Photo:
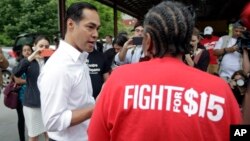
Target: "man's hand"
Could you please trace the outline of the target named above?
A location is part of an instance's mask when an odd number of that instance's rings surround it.
[[[239,50],[239,47],[236,45],[233,46],[228,48],[223,48],[225,49],[225,53],[232,53]]]
[[[127,49],[128,51],[128,49],[136,47],[137,46],[132,44],[133,40],[131,37],[130,39],[127,39],[129,40],[125,42],[123,46],[123,48]]]
[[[44,58],[40,55],[42,50],[44,50],[44,48],[40,48],[36,50],[28,57],[28,59],[30,62],[35,59],[38,58]]]

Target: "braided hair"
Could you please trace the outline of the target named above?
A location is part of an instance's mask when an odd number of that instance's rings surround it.
[[[189,41],[190,41],[194,25],[194,15],[191,10],[190,12],[190,7],[185,6],[178,2],[164,1],[149,10],[149,12],[145,15],[144,22],[144,31],[145,33],[149,33],[151,37],[153,46],[155,47],[155,54],[152,55],[155,57],[162,57],[166,55],[166,54],[170,54],[172,56],[176,56],[179,54],[183,53],[187,50],[189,50],[188,47]]]

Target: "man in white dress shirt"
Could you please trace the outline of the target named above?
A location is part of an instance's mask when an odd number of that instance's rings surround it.
[[[92,114],[95,102],[92,96],[92,87],[88,67],[86,63],[88,54],[86,51],[93,49],[98,36],[98,30],[100,26],[100,19],[96,8],[91,4],[83,2],[79,2],[71,5],[68,9],[66,15],[66,32],[64,40],[61,40],[58,48],[46,63],[38,79],[38,84],[41,95],[41,105],[43,120],[44,124],[48,131],[50,141],[88,141],[87,131],[89,120]]]

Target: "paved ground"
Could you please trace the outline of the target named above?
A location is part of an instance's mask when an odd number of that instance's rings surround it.
[[[3,96],[4,95],[0,94],[0,141],[19,141],[18,131],[17,126],[17,115],[16,110],[12,110],[5,107],[3,103]],[[39,141],[44,141],[43,135],[42,137],[39,137]],[[28,141],[27,132],[26,130],[26,141]]]

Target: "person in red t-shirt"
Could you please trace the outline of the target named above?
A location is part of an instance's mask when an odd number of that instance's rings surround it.
[[[229,141],[229,129],[231,124],[239,124],[242,120],[240,110],[237,102],[228,84],[221,78],[199,70],[185,64],[182,60],[182,56],[189,47],[188,45],[191,38],[194,25],[194,15],[189,8],[178,2],[168,1],[164,1],[149,10],[144,19],[143,48],[144,54],[152,59],[139,63],[124,65],[116,68],[104,85],[98,98],[90,123],[88,130],[89,141],[172,141]],[[131,38],[122,46],[125,47],[132,43]]]
[[[208,69],[207,69],[209,73],[213,74],[217,74],[218,72],[218,68],[217,55],[216,57],[213,53],[213,49],[215,46],[215,45],[219,38],[218,36],[214,36],[213,33],[213,28],[210,26],[206,26],[204,29],[204,37],[200,42],[209,52],[210,56],[210,60],[209,64]]]

